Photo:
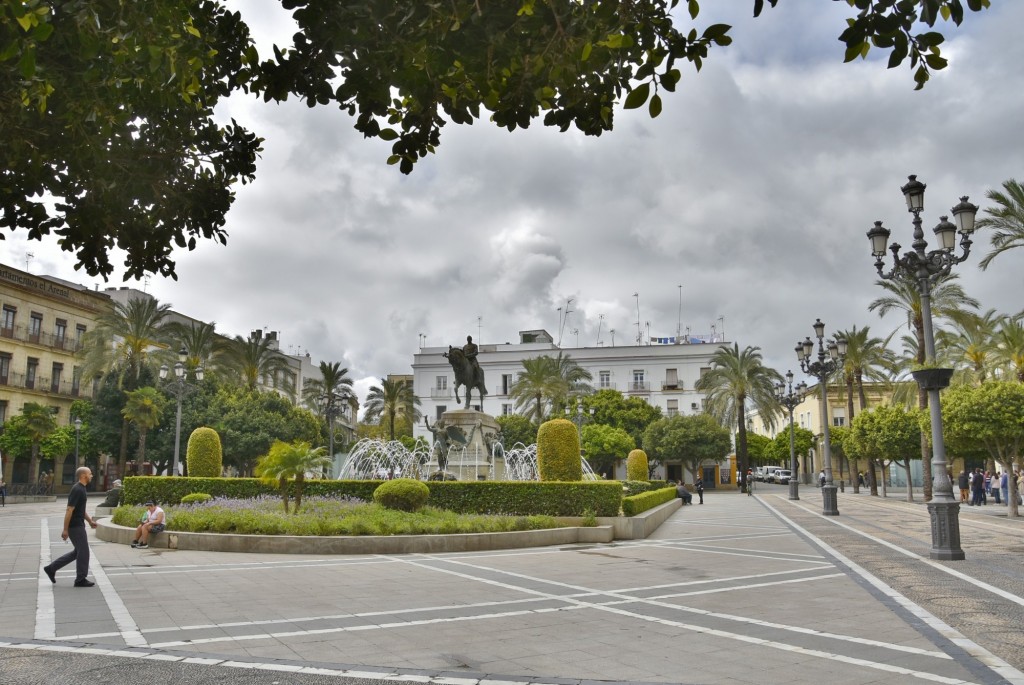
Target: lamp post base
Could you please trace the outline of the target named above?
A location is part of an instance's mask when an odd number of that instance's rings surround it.
[[[794,475],[789,482],[789,500],[799,500],[799,485]]]
[[[965,560],[965,554],[961,547],[958,514],[959,516],[959,503],[951,498],[948,502],[944,498],[930,501],[927,505],[931,521],[932,545],[929,555],[931,559],[942,560]]]
[[[837,486],[827,484],[822,487],[823,503],[823,515],[828,516],[838,516],[839,514],[837,503]]]

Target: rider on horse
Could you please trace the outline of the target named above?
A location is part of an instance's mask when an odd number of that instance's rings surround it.
[[[467,360],[469,360],[473,368],[475,378],[481,378],[479,362],[477,358],[478,354],[478,346],[473,341],[471,336],[467,336],[467,342],[462,349],[463,353]]]

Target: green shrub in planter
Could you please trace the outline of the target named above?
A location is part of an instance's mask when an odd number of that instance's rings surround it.
[[[627,473],[627,480],[634,481],[649,481],[648,458],[646,454],[642,449],[634,449],[628,454],[626,467]]]
[[[205,493],[197,493],[199,492],[186,495],[181,499],[181,504],[186,504],[201,503],[213,500],[213,495]]]
[[[189,477],[201,477],[216,478],[222,476],[222,450],[219,436],[214,429],[207,427],[199,427],[194,430],[189,438],[187,447],[186,458],[188,473]]]
[[[373,493],[373,498],[376,503],[386,508],[409,512],[414,512],[422,508],[430,497],[430,491],[427,485],[417,480],[400,478],[393,480],[387,481],[380,485]]]
[[[543,423],[538,430],[537,443],[537,462],[541,481],[561,481],[566,482],[581,481],[583,476],[578,433],[575,424],[565,419],[555,419]]]

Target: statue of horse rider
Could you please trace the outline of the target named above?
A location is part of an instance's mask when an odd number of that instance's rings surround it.
[[[481,378],[480,368],[478,360],[478,346],[473,341],[472,336],[467,336],[467,342],[462,349],[463,353],[467,360],[469,360],[474,370],[474,377]]]

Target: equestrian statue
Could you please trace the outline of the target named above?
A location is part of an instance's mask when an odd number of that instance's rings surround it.
[[[456,402],[460,402],[458,390],[460,386],[465,386],[466,392],[464,408],[469,410],[470,406],[471,390],[476,389],[479,395],[479,400],[482,408],[483,399],[487,394],[483,371],[480,367],[477,358],[478,350],[477,345],[473,343],[471,336],[467,336],[467,342],[462,349],[450,346],[448,353],[442,353],[448,360],[454,370],[455,378],[454,390]]]

